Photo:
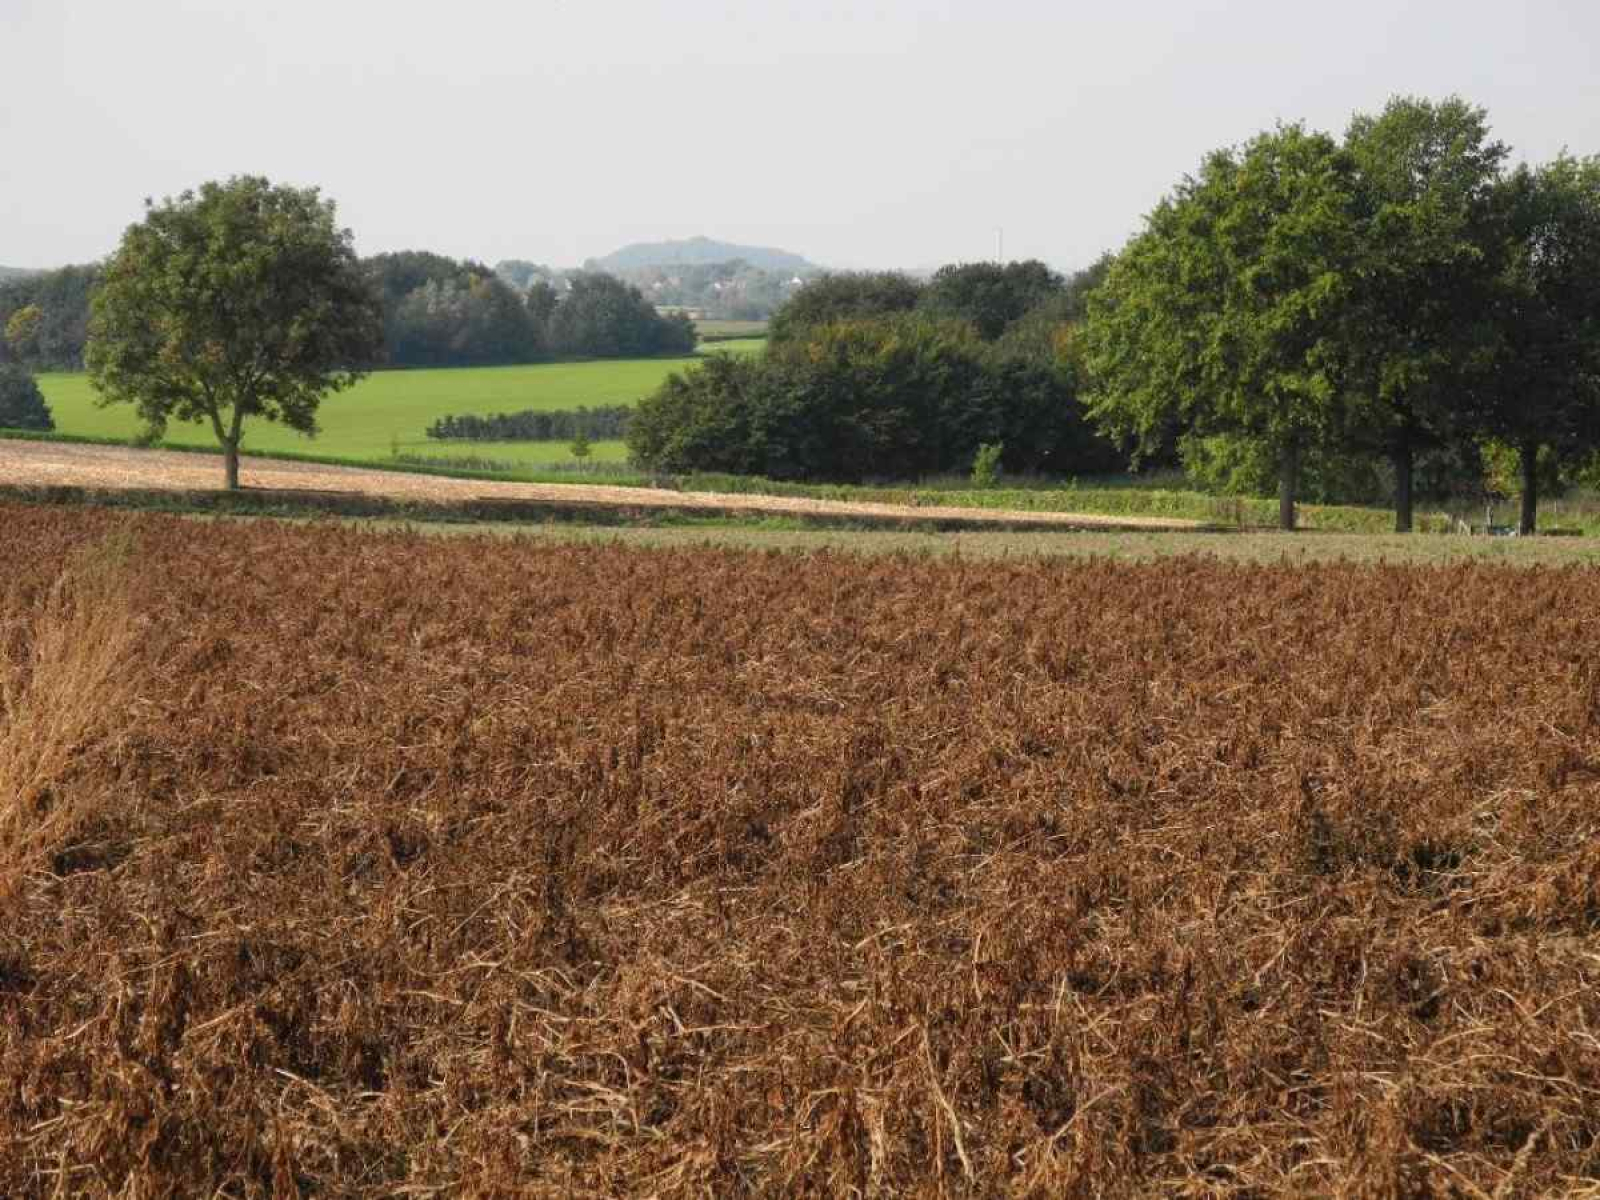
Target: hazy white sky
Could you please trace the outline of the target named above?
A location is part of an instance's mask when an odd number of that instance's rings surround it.
[[[921,266],[993,256],[996,226],[1004,227],[1005,253],[1073,268],[1122,243],[1145,211],[1208,151],[1288,119],[1341,133],[1352,111],[1378,109],[1392,93],[1459,94],[1489,109],[1497,134],[1525,158],[1600,151],[1600,0],[1096,0],[880,0],[745,0],[0,0],[0,265],[47,266],[102,257],[150,197],[241,172],[324,189],[365,253],[415,247],[490,261],[517,256],[563,267],[631,241],[700,235],[788,248],[829,266]]]

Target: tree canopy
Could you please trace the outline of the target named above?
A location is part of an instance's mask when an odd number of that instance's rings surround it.
[[[1346,343],[1348,387],[1367,401],[1365,436],[1376,451],[1389,455],[1395,475],[1396,529],[1405,532],[1412,526],[1412,479],[1416,453],[1460,437],[1469,417],[1461,406],[1474,374],[1485,365],[1495,339],[1490,317],[1501,243],[1494,230],[1494,188],[1507,148],[1490,137],[1486,113],[1455,97],[1439,102],[1397,96],[1377,116],[1359,115],[1352,121],[1344,141],[1356,164],[1361,223],[1361,267],[1352,301],[1352,333]]]
[[[768,329],[769,337],[774,344],[804,338],[809,329],[835,321],[891,315],[915,310],[925,287],[905,274],[894,272],[843,272],[825,275],[808,283],[793,295],[772,317]]]
[[[1120,255],[1091,299],[1084,355],[1093,383],[1089,411],[1104,429],[1149,451],[1171,440],[1177,428],[1197,435],[1240,434],[1267,444],[1280,463],[1280,521],[1292,529],[1301,455],[1342,428],[1341,355],[1358,248],[1354,163],[1331,138],[1285,125],[1254,139],[1239,151],[1217,150],[1150,215],[1145,229]]]
[[[149,428],[160,429],[171,419],[208,421],[224,451],[227,487],[238,488],[238,457],[247,418],[262,417],[312,435],[321,398],[354,383],[379,351],[382,330],[379,299],[355,255],[350,232],[336,225],[334,204],[315,190],[272,185],[263,177],[241,176],[147,205],[144,220],[128,228],[94,296],[86,361],[104,404],[132,403]]]
[[[716,355],[670,380],[639,404],[626,434],[631,452],[642,464],[668,471],[713,470],[782,478],[857,480],[873,477],[903,478],[969,470],[980,444],[1003,445],[1007,470],[1076,472],[1110,469],[1115,453],[1086,423],[1071,371],[1052,359],[1042,359],[984,341],[969,322],[911,312],[826,322],[757,356]]]
[[[663,318],[636,288],[606,274],[581,274],[571,277],[569,292],[551,311],[547,320],[548,342],[557,354],[575,357],[637,357],[664,354],[685,354],[694,351],[696,336],[692,321],[678,313]]]
[[[1342,142],[1298,126],[1279,127],[1236,150],[1219,150],[1160,204],[1089,295],[1087,327],[1075,341],[1093,380],[1091,411],[1104,429],[1146,454],[1177,444],[1187,465],[1212,478],[1257,479],[1263,459],[1277,462],[1284,523],[1290,522],[1301,469],[1309,459],[1322,481],[1372,479],[1375,462],[1390,473],[1398,531],[1411,529],[1415,476],[1459,479],[1502,459],[1494,445],[1507,443],[1522,459],[1523,529],[1534,529],[1541,464],[1577,465],[1600,449],[1596,362],[1600,360],[1600,215],[1594,161],[1563,157],[1544,167],[1505,172],[1506,147],[1491,137],[1485,112],[1455,97],[1438,102],[1397,96],[1379,114],[1354,118]]]
[[[1503,266],[1492,311],[1491,357],[1481,366],[1475,417],[1481,430],[1517,448],[1522,475],[1520,529],[1527,534],[1535,531],[1542,459],[1557,465],[1581,463],[1600,448],[1600,158],[1578,159],[1564,155],[1541,167],[1520,166],[1500,184],[1497,206],[1504,237]]]
[[[969,322],[984,340],[996,340],[1012,325],[1043,304],[1066,293],[1066,280],[1041,262],[1032,260],[1001,264],[985,262],[946,265],[940,268],[918,298],[918,307],[931,315],[960,318]]]
[[[76,370],[82,368],[87,332],[90,294],[98,279],[100,268],[96,265],[81,265],[34,273],[0,282],[0,362],[14,361],[37,370]]]

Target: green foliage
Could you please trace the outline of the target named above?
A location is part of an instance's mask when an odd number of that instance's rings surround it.
[[[1090,297],[1090,318],[1084,337],[1085,361],[1094,386],[1090,410],[1102,427],[1148,454],[1169,443],[1176,433],[1241,436],[1261,442],[1274,456],[1326,440],[1341,426],[1339,362],[1344,343],[1344,301],[1355,281],[1358,243],[1353,163],[1329,137],[1289,125],[1258,137],[1239,151],[1217,151],[1149,216],[1146,227],[1109,269],[1104,284]]]
[[[1277,485],[1281,462],[1268,445],[1258,440],[1226,434],[1206,436],[1191,435],[1179,440],[1180,459],[1187,477],[1206,490],[1223,496],[1260,496],[1273,492]],[[1391,482],[1381,464],[1365,453],[1328,445],[1312,447],[1299,461],[1298,494],[1301,499],[1320,504],[1369,504],[1387,499]]]
[[[948,265],[939,269],[918,300],[918,307],[933,316],[962,319],[972,324],[982,338],[993,341],[1032,310],[1052,300],[1066,298],[1066,281],[1040,261],[1033,260],[1002,264],[985,262]]]
[[[623,437],[633,410],[629,406],[609,405],[592,408],[581,406],[574,410],[532,409],[481,416],[469,414],[442,416],[427,428],[427,437],[438,440],[507,441],[541,441],[582,439],[614,439]]]
[[[696,343],[691,321],[682,314],[663,316],[636,288],[611,276],[596,273],[574,274],[562,279],[549,269],[516,260],[501,263],[494,271],[470,261],[460,262],[424,252],[407,252],[368,259],[366,266],[384,295],[386,360],[396,366],[461,366],[529,363],[550,358],[631,358],[692,352]]]
[[[4,342],[9,349],[20,361],[29,358],[36,349],[38,336],[43,320],[43,314],[37,304],[29,304],[13,312],[4,325]]]
[[[439,447],[424,434],[429,426],[450,413],[500,414],[531,410],[568,412],[620,408],[659,387],[668,374],[700,360],[697,355],[680,358],[562,362],[474,368],[445,368],[373,371],[347,391],[326,397],[317,414],[316,452],[361,461],[380,462],[390,457],[391,439],[397,439],[402,450],[422,452]],[[137,414],[128,406],[99,407],[98,394],[86,374],[46,373],[37,378],[61,430],[72,434],[96,436],[126,444],[139,425]],[[571,429],[551,434],[554,440],[505,442],[485,451],[496,457],[532,465],[566,460]],[[303,452],[312,448],[303,435],[283,425],[262,423],[252,427],[248,443],[251,452]],[[216,446],[210,425],[172,420],[160,439],[167,446]],[[589,429],[596,457],[626,457],[619,433],[605,435]]]
[[[979,445],[973,461],[971,476],[972,485],[977,488],[988,489],[999,485],[1001,473],[1000,466],[1004,448],[1002,444],[994,443],[984,443]]]
[[[237,454],[247,417],[258,416],[311,434],[323,395],[352,385],[378,350],[382,333],[379,303],[355,256],[349,231],[337,227],[333,205],[314,190],[275,186],[260,177],[239,177],[148,206],[145,219],[127,230],[94,298],[87,365],[105,403],[131,403],[149,426],[163,429],[169,419],[208,421],[228,456],[228,485],[237,486]]]
[[[548,343],[557,354],[573,357],[631,358],[693,352],[696,340],[692,322],[681,313],[663,318],[636,288],[605,274],[583,274],[572,276],[568,293],[548,316]]]
[[[1473,421],[1464,402],[1493,350],[1494,283],[1500,257],[1494,208],[1496,178],[1508,150],[1489,136],[1486,114],[1455,97],[1437,103],[1412,97],[1396,97],[1376,116],[1357,116],[1344,141],[1357,167],[1361,265],[1350,299],[1352,332],[1343,345],[1347,388],[1362,406],[1351,436],[1393,457],[1398,472],[1407,475],[1415,452],[1472,433]],[[1406,526],[1409,486],[1401,478],[1400,522]]]
[[[591,445],[587,436],[581,428],[573,438],[569,447],[570,452],[573,457],[579,459],[587,459],[591,453]]]
[[[89,296],[99,276],[98,266],[71,266],[52,271],[32,273],[0,282],[0,361],[17,361],[36,370],[78,369],[82,367],[89,311]]]
[[[670,378],[660,391],[640,403],[628,430],[629,448],[640,463],[665,471],[707,470],[796,479],[913,478],[935,472],[968,469],[980,443],[1005,443],[1008,468],[1022,471],[1104,469],[1111,450],[1084,425],[1069,371],[985,344],[967,323],[906,315],[837,321],[810,328],[802,339],[777,344],[762,358],[711,357],[700,367]]]
[[[768,330],[769,339],[774,345],[803,339],[812,329],[835,322],[908,313],[916,308],[925,288],[906,275],[894,272],[845,272],[825,275],[806,284],[772,316]]]
[[[547,336],[550,320],[559,302],[559,295],[552,283],[540,278],[530,285],[524,298],[524,304],[534,328],[542,335]]]
[[[518,293],[489,269],[470,260],[461,262],[428,252],[408,251],[374,256],[361,264],[383,298],[384,358],[389,365],[402,366],[510,364],[532,361],[544,354],[539,329],[531,319]]]
[[[37,431],[53,431],[56,425],[42,393],[30,372],[24,368],[13,364],[0,364],[0,429],[13,429]]]
[[[1513,491],[1524,497],[1523,528],[1530,533],[1535,523],[1538,493],[1551,487],[1548,472],[1567,464],[1577,467],[1600,450],[1600,158],[1578,159],[1563,155],[1541,168],[1521,166],[1501,182],[1496,202],[1505,238],[1503,269],[1498,281],[1490,365],[1476,394],[1478,427],[1515,448],[1522,467],[1543,464],[1523,471]]]

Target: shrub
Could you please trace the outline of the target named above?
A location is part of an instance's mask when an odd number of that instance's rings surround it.
[[[1000,478],[1000,462],[1004,447],[997,443],[983,443],[978,448],[972,467],[971,478],[973,486],[986,489],[997,486]]]
[[[0,428],[50,431],[55,428],[54,420],[42,393],[33,377],[25,368],[12,364],[2,364],[0,368]]]
[[[586,439],[607,440],[623,437],[633,409],[619,406],[580,407],[570,410],[526,410],[505,414],[445,416],[438,419],[425,431],[428,438],[438,440],[504,441],[570,441],[581,433]]]

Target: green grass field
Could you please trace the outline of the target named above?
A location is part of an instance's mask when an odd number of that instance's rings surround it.
[[[245,451],[295,451],[373,461],[388,459],[394,453],[449,456],[460,452],[498,461],[532,464],[572,461],[566,443],[442,443],[425,438],[425,427],[441,415],[632,404],[658,386],[669,373],[694,363],[694,358],[543,364],[506,367],[375,372],[348,391],[327,398],[320,411],[321,433],[312,440],[276,424],[258,420],[246,426]],[[86,374],[42,374],[38,379],[61,434],[125,438],[135,434],[138,423],[131,406],[96,407],[94,392]],[[215,446],[215,439],[208,426],[172,424],[165,439],[173,445]],[[627,457],[622,442],[593,442],[592,460],[619,461]]]
[[[718,339],[735,338],[763,338],[767,332],[768,322],[764,320],[700,320],[695,323],[696,333],[702,338]]]
[[[751,337],[733,337],[718,341],[702,343],[698,350],[699,354],[718,353],[755,354],[765,348],[768,340],[764,337],[753,336]]]

